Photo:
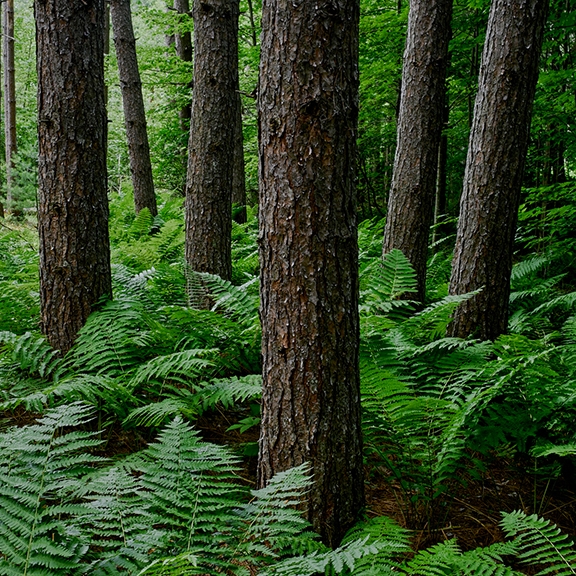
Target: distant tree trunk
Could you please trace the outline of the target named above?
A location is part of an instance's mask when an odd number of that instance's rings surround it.
[[[548,0],[493,0],[491,8],[479,79],[479,89],[475,104],[474,117],[468,152],[455,251],[450,286],[450,294],[462,294],[483,288],[481,293],[463,303],[456,311],[448,331],[451,336],[465,337],[472,334],[480,338],[493,340],[507,330],[511,266],[520,190],[528,141],[532,106],[538,74],[538,66],[544,27],[548,10]]]
[[[158,212],[153,180],[142,88],[137,59],[136,46],[132,23],[130,7],[130,0],[110,0],[110,7],[115,46],[118,64],[129,156],[130,168],[134,192],[135,212],[139,213],[143,208],[148,208],[152,216],[156,216]]]
[[[4,68],[4,98],[5,142],[7,205],[8,212],[18,213],[19,209],[14,205],[17,199],[13,197],[13,177],[14,155],[17,151],[16,124],[16,100],[14,46],[14,0],[4,0],[3,44]]]
[[[236,207],[236,212],[234,218],[236,222],[243,223],[247,222],[246,202],[245,163],[244,159],[243,136],[242,111],[242,105],[241,96],[239,92],[239,86],[237,86],[236,97],[235,133],[234,138],[233,172],[232,195],[232,202]]]
[[[423,303],[425,296],[425,289],[427,254],[434,208],[438,153],[442,127],[445,96],[445,83],[452,10],[452,0],[413,0],[410,5],[406,46],[404,57],[400,111],[398,126],[398,140],[384,236],[383,254],[395,249],[401,250],[414,266],[417,276],[417,299]]]
[[[193,54],[192,37],[189,31],[177,33],[175,36],[175,46],[178,57],[183,61],[188,62],[192,62]],[[188,130],[191,116],[191,103],[188,103],[179,110],[180,125],[183,130]],[[190,18],[190,9],[189,0],[174,0],[174,9],[180,14],[185,15],[186,18]],[[191,90],[194,85],[191,80],[186,87]]]
[[[231,279],[231,260],[232,184],[233,172],[231,160],[234,156],[235,123],[237,100],[236,90],[238,71],[238,28],[239,0],[195,0],[193,9],[194,27],[194,87],[189,146],[189,155],[186,194],[186,261],[192,270],[216,274],[226,279]]]
[[[444,106],[443,119],[443,126],[438,151],[438,158],[436,180],[434,212],[434,229],[432,237],[432,244],[435,245],[444,235],[444,230],[443,219],[445,218],[447,210],[447,172],[448,150],[448,137],[445,131],[448,127],[449,119],[449,107],[447,101]]]
[[[256,46],[257,44],[257,38],[255,20],[254,16],[254,12],[252,0],[248,0],[249,17],[250,21],[251,29],[251,34],[252,46]]]
[[[106,117],[104,97],[103,55],[104,35],[104,0],[35,0],[38,86],[39,183],[38,220],[40,243],[40,271],[41,327],[53,347],[64,352],[68,351],[93,308],[104,295],[111,296],[111,284],[106,166]]]
[[[0,200],[0,218],[2,218],[2,220],[5,216],[5,210],[4,205]],[[1,16],[2,12],[0,9],[0,28],[1,26]]]
[[[358,0],[321,0],[317,1],[265,0],[263,4],[263,31],[259,89],[260,157],[260,237],[263,374],[262,414],[258,478],[263,486],[277,473],[307,461],[312,464],[314,484],[307,498],[307,516],[326,543],[335,547],[355,519],[364,502],[358,361],[358,277],[355,173],[358,100]]]

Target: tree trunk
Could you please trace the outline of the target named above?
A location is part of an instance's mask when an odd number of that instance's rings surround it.
[[[64,353],[68,351],[93,308],[106,295],[111,296],[111,288],[106,165],[106,117],[104,97],[103,55],[104,33],[104,0],[35,0],[38,86],[39,182],[38,221],[40,244],[40,271],[41,327],[52,346]]]
[[[442,127],[445,96],[445,83],[452,10],[452,0],[419,0],[411,2],[403,70],[397,147],[385,229],[383,251],[384,255],[394,249],[400,249],[411,262],[417,274],[417,299],[423,303],[425,295],[427,253],[434,208],[438,153]]]
[[[549,0],[493,0],[489,18],[466,166],[464,184],[450,286],[450,294],[462,294],[483,288],[481,293],[463,303],[456,311],[448,331],[451,336],[465,337],[472,334],[480,338],[493,340],[507,330],[512,257],[520,191],[528,142],[532,106],[538,74],[538,65]]]
[[[192,62],[193,54],[192,39],[190,31],[175,33],[175,46],[178,57],[183,61],[188,62]],[[179,113],[180,125],[183,130],[189,130],[189,123],[191,116],[191,102],[182,107]],[[190,9],[189,0],[174,0],[174,9],[180,14],[185,15],[186,18],[190,18]],[[191,80],[186,87],[192,91],[193,84]]]
[[[194,27],[194,86],[186,193],[186,261],[192,270],[216,274],[226,279],[231,279],[231,198],[233,173],[231,159],[234,155],[234,146],[238,67],[238,28],[239,0],[195,0],[193,9]]]
[[[245,223],[247,219],[246,204],[247,200],[246,195],[245,170],[243,139],[242,104],[240,92],[237,84],[236,101],[236,111],[234,123],[235,128],[234,143],[233,170],[232,197],[232,203],[236,208],[236,212],[234,216],[235,221],[239,223]]]
[[[146,207],[154,217],[158,212],[153,180],[142,88],[137,59],[136,46],[132,23],[130,7],[130,0],[110,0],[110,9],[116,53],[118,64],[129,156],[130,168],[134,192],[135,211],[138,213]]]
[[[364,504],[358,361],[358,276],[355,175],[358,98],[358,0],[321,0],[317,1],[265,0],[263,4],[263,29],[259,92],[260,128],[260,218],[261,302],[263,369],[262,415],[258,475],[260,485],[265,485],[274,474],[307,461],[311,463],[314,483],[307,499],[307,516],[326,543],[336,547]]]
[[[17,199],[13,197],[13,177],[14,155],[17,151],[16,124],[16,101],[14,47],[14,0],[4,0],[3,45],[4,67],[4,99],[5,141],[7,206],[8,212],[19,213],[19,207],[15,205]]]

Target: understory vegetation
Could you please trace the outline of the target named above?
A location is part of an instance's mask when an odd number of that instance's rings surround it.
[[[353,528],[337,550],[326,549],[297,510],[310,480],[306,466],[281,474],[264,490],[254,490],[253,469],[259,418],[260,370],[260,329],[258,315],[257,224],[255,214],[233,228],[233,282],[187,270],[183,262],[182,198],[164,195],[155,221],[145,209],[135,218],[129,192],[111,194],[114,298],[92,314],[71,351],[62,359],[46,343],[38,330],[37,239],[33,224],[5,221],[0,232],[0,455],[0,574],[236,574],[240,575],[389,574],[440,575],[576,574],[576,553],[570,538],[575,526],[557,527],[546,503],[563,498],[572,507],[574,494],[562,491],[561,482],[574,483],[576,447],[576,292],[573,284],[576,241],[570,231],[576,209],[576,187],[567,185],[525,191],[512,284],[510,332],[493,343],[444,337],[453,310],[464,297],[447,295],[450,249],[433,252],[429,264],[427,305],[419,309],[409,298],[415,286],[415,274],[400,251],[381,258],[382,221],[366,220],[360,224],[361,364],[365,461],[368,484],[393,501],[395,520],[382,514],[378,497],[370,497],[364,520]],[[506,460],[534,482],[534,495],[515,510],[501,510],[498,541],[473,545],[450,536],[451,514],[462,492],[487,483],[489,467]],[[209,311],[195,307],[208,293],[215,306]],[[418,544],[415,534],[427,536]]]

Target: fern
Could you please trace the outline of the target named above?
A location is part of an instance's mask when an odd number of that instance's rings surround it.
[[[89,454],[90,449],[101,443],[91,433],[79,431],[61,432],[64,428],[76,427],[85,423],[90,417],[91,409],[77,403],[57,408],[49,412],[34,425],[11,429],[0,437],[0,451],[2,458],[0,469],[0,575],[69,575],[78,573],[78,563],[85,552],[86,546],[69,517],[84,511],[83,507],[70,502],[72,495],[80,488],[82,477],[98,459]]]
[[[539,576],[547,574],[556,574],[560,576],[566,576],[576,574],[576,552],[572,541],[551,522],[535,515],[529,516],[520,511],[509,513],[502,513],[502,520],[500,524],[505,534],[509,537],[513,537],[518,553],[518,558],[525,564],[541,566],[546,566],[538,572]]]

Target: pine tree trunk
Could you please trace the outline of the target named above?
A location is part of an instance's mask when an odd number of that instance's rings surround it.
[[[16,103],[14,37],[14,0],[4,0],[3,43],[4,70],[4,95],[5,145],[6,169],[7,210],[15,214],[20,213],[17,204],[17,198],[13,198],[13,179],[14,155],[17,151],[16,124]]]
[[[175,34],[175,43],[176,53],[181,60],[187,62],[192,62],[193,54],[192,37],[190,32],[183,32]],[[180,125],[183,130],[189,130],[189,123],[191,116],[191,103],[188,103],[180,109],[179,113]],[[190,9],[189,0],[174,0],[174,9],[180,14],[184,15],[185,18],[190,18]],[[191,80],[186,87],[192,91],[193,84]]]
[[[263,29],[259,92],[260,128],[260,217],[261,305],[263,365],[262,417],[258,476],[260,485],[265,485],[274,474],[308,461],[313,467],[314,483],[307,499],[307,516],[328,545],[336,546],[364,504],[358,361],[359,322],[358,317],[358,274],[355,176],[358,99],[358,31],[359,3],[355,0],[326,0],[299,2],[288,0],[265,0],[263,4]]]
[[[548,0],[493,0],[490,14],[479,79],[479,90],[476,99],[464,180],[464,184],[450,286],[450,294],[462,294],[482,288],[481,293],[463,303],[456,311],[448,331],[450,335],[462,337],[473,335],[479,338],[493,340],[507,330],[512,257],[520,191],[528,142],[532,107],[538,74],[538,66],[544,27],[548,10]]]
[[[231,278],[232,166],[234,147],[238,67],[238,27],[239,5],[238,0],[195,0],[193,9],[194,27],[194,86],[186,193],[186,261],[193,271],[215,273],[225,279]]]
[[[146,207],[154,217],[158,212],[153,180],[142,88],[137,59],[136,46],[132,23],[130,7],[130,0],[110,0],[110,12],[119,71],[131,174],[134,192],[135,211],[138,213]]]
[[[232,194],[232,203],[236,208],[236,212],[234,216],[235,221],[239,223],[245,223],[247,219],[246,203],[245,162],[244,158],[243,137],[242,103],[238,84],[237,86],[236,99],[236,113],[234,123],[235,128],[234,141],[233,173]]]
[[[93,308],[104,295],[111,296],[111,290],[106,163],[106,117],[104,97],[103,56],[104,32],[104,0],[35,0],[38,88],[39,178],[38,222],[40,243],[40,271],[41,327],[53,347],[65,352],[69,349]]]
[[[417,276],[417,299],[423,303],[425,295],[426,267],[430,230],[433,220],[439,143],[441,136],[445,95],[445,83],[452,10],[452,0],[414,0],[410,5],[406,46],[404,57],[397,144],[384,238],[383,254],[395,249],[401,250],[414,266]]]

